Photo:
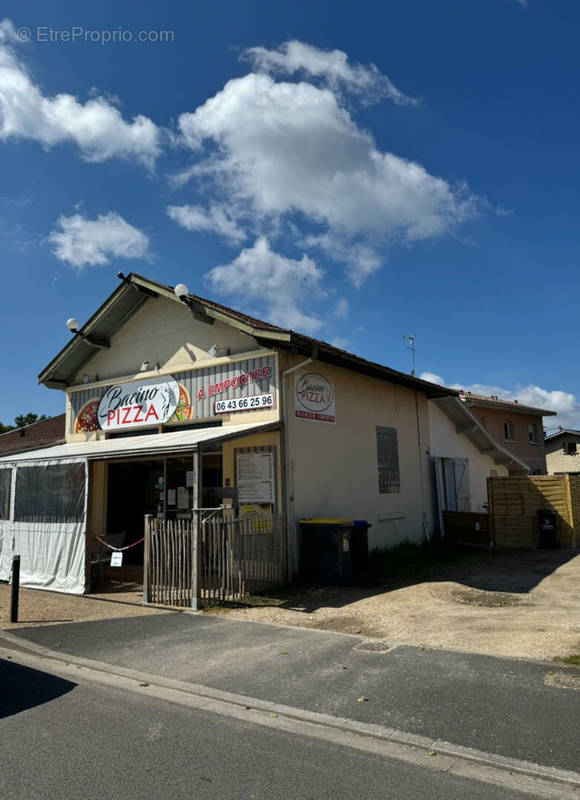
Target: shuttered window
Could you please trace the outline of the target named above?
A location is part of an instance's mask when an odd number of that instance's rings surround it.
[[[401,491],[397,439],[397,432],[395,428],[382,427],[376,426],[377,450],[378,483],[379,493],[397,493]]]

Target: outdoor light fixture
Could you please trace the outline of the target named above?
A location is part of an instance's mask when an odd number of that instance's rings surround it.
[[[96,348],[109,348],[110,344],[106,339],[102,339],[86,335],[79,330],[79,321],[75,318],[69,318],[66,322],[67,327],[74,337],[78,337],[88,344]]]
[[[149,362],[147,361],[143,361],[140,367],[140,371],[143,372],[148,370],[149,368]]]
[[[177,298],[184,301],[189,294],[188,286],[182,283],[178,283],[174,288],[174,292]]]
[[[193,317],[197,320],[211,325],[214,321],[213,317],[209,316],[206,311],[205,307],[202,302],[193,297],[189,296],[189,290],[186,284],[181,283],[174,286],[174,293],[176,297],[190,308]]]

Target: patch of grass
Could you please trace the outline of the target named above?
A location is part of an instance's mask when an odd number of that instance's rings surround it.
[[[565,664],[569,665],[580,666],[580,653],[575,653],[577,654],[572,654],[568,656],[562,657],[555,657],[554,661]]]

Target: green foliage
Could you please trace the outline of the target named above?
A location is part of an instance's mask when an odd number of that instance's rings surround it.
[[[36,414],[29,412],[30,413],[19,415],[14,418],[16,428],[25,427],[34,423],[40,421],[47,419],[46,415],[39,416]]]
[[[0,434],[9,432],[18,428],[25,427],[39,421],[50,419],[44,414],[40,415],[31,412],[19,415],[14,418],[14,425],[5,425],[0,421]]]

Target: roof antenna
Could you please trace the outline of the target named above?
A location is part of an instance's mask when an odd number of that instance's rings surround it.
[[[415,377],[415,349],[416,337],[414,333],[404,334],[403,339],[407,349],[411,351],[411,363],[412,367],[411,372],[411,376]]]

